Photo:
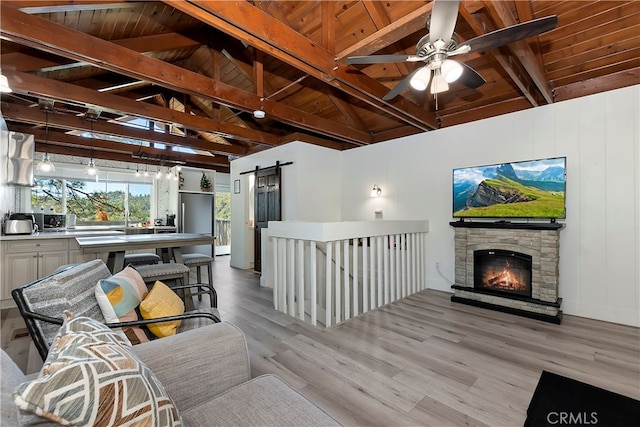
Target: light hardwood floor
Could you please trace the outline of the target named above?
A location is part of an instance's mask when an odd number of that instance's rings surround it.
[[[379,426],[458,426],[462,425],[521,426],[526,416],[526,411],[542,370],[548,370],[640,400],[640,329],[565,315],[560,326],[488,310],[451,303],[447,293],[427,290],[326,330],[320,330],[272,309],[272,290],[259,287],[259,276],[253,272],[230,268],[228,257],[218,257],[214,264],[214,280],[219,296],[219,306],[223,319],[239,326],[246,333],[251,359],[253,375],[272,373],[278,375],[344,425]]]
[[[345,425],[389,426],[408,425],[469,425],[514,426],[523,424],[527,408],[542,371],[547,370],[635,398],[640,400],[640,329],[565,315],[561,326],[450,302],[448,293],[427,290],[323,331],[271,309],[272,294],[269,289],[260,288],[257,273],[228,268],[217,260],[214,267],[214,276],[219,295],[219,305],[223,318],[238,325],[247,334],[253,374],[275,373]]]

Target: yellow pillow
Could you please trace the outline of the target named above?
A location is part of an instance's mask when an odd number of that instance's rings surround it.
[[[185,310],[184,303],[176,293],[161,281],[156,281],[151,290],[142,301],[139,307],[141,315],[145,319],[153,319],[162,317],[179,315],[183,314]],[[157,337],[161,338],[176,334],[177,330],[181,323],[178,319],[177,321],[163,322],[151,324],[147,325],[150,331]]]

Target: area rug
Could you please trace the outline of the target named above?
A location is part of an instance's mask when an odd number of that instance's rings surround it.
[[[640,419],[640,401],[588,384],[547,371],[543,371],[527,411],[527,418],[524,423],[524,427],[553,426],[637,426]]]

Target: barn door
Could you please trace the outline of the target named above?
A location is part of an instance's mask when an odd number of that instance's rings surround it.
[[[255,228],[254,251],[254,270],[260,272],[261,270],[261,229],[268,226],[268,221],[281,221],[280,175],[280,168],[276,167],[256,171],[256,176],[254,192],[255,196],[254,207]]]

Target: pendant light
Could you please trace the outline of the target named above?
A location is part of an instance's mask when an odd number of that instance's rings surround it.
[[[55,166],[50,159],[49,153],[45,152],[42,159],[36,166],[36,170],[42,172],[55,172]],[[48,134],[49,130],[48,125],[48,111],[45,111],[46,118],[45,119],[45,146],[48,142]]]
[[[95,176],[96,183],[98,182],[99,176],[99,171],[97,167],[93,158],[93,142],[92,144],[89,163],[86,166],[84,171],[85,175],[90,176],[90,177]],[[90,122],[90,135],[92,139],[94,137],[93,130],[93,122],[96,120],[87,118]]]
[[[55,172],[55,166],[51,160],[50,161],[50,157],[48,153],[44,153],[44,154],[41,161],[37,164],[36,169],[37,171],[42,172]]]

